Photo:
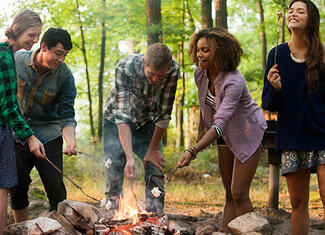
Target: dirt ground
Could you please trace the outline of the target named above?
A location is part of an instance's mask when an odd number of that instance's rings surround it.
[[[215,224],[219,229],[221,226],[221,221],[222,207],[203,206],[205,207],[177,205],[166,202],[165,207],[165,214],[179,214],[193,216],[201,218],[204,217],[205,219],[201,221],[201,225]],[[284,235],[290,235],[290,210],[281,210],[283,209],[276,210],[265,207],[260,208],[255,208],[255,211],[261,213],[266,216],[271,224],[272,228],[272,234],[277,235],[279,234]],[[325,234],[324,225],[322,218],[322,208],[310,208],[310,216],[311,218],[309,235],[318,235]],[[48,211],[49,207],[48,203],[34,198],[31,203],[29,207],[29,220],[40,216]],[[8,224],[13,224],[13,218],[11,210],[9,210],[8,220]]]

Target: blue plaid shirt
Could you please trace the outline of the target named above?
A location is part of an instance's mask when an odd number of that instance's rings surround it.
[[[147,82],[142,61],[145,55],[141,54],[133,54],[121,59],[117,65],[115,73],[115,85],[112,89],[105,107],[104,117],[108,120],[117,123],[115,124],[127,123],[135,125],[136,128],[139,128],[149,121],[153,121],[159,127],[165,129],[168,127],[174,102],[177,85],[177,81],[179,73],[179,66],[175,60],[173,60],[166,74],[158,84],[152,85]]]

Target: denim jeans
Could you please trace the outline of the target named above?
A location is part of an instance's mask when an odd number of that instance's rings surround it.
[[[108,170],[106,168],[106,191],[105,189],[106,199],[111,201],[114,209],[118,209],[118,199],[123,192],[124,170],[126,162],[126,157],[119,139],[118,128],[115,123],[104,119],[103,123],[103,142],[105,159],[111,159],[112,163]],[[149,212],[163,213],[164,202],[165,194],[163,182],[164,182],[164,178],[163,173],[158,170],[154,165],[149,162],[147,162],[145,169],[145,174],[144,178],[146,183],[145,196],[145,209]],[[139,129],[135,129],[135,127],[131,125],[132,147],[135,154],[143,161],[144,158],[152,138],[155,127],[154,122],[148,122]],[[158,187],[162,194],[157,198],[155,198],[151,191],[154,187]],[[162,143],[160,143],[159,149],[162,153]]]

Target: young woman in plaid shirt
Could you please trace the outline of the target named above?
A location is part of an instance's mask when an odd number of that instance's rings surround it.
[[[42,144],[34,135],[33,131],[21,115],[19,109],[16,99],[16,74],[13,53],[21,49],[30,50],[34,44],[38,42],[42,27],[42,22],[38,14],[30,10],[26,10],[19,13],[14,17],[12,25],[6,30],[7,41],[3,43],[0,43],[0,106],[1,110],[0,115],[0,165],[1,169],[0,174],[0,235],[2,234],[6,225],[7,215],[7,198],[9,189],[17,184],[16,165],[14,149],[14,142],[12,132],[13,129],[19,138],[24,139],[28,139],[29,146],[32,152],[39,157],[43,157],[45,152]]]

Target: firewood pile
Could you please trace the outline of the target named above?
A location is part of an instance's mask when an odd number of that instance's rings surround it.
[[[83,234],[90,235],[154,235],[176,234],[185,235],[225,235],[226,233],[221,232],[221,212],[214,214],[207,213],[203,211],[197,217],[180,214],[174,214],[160,215],[143,211],[137,211],[137,213],[119,214],[119,211],[114,213],[106,208],[99,208],[87,203],[65,200],[59,204],[58,211],[53,211],[42,217],[16,224],[9,225],[4,232],[4,235],[28,234],[35,235],[47,234],[50,235],[79,235]],[[228,226],[233,230],[235,234],[257,234],[262,235],[285,234],[290,234],[288,228],[290,228],[290,215],[287,213],[284,214],[280,211],[263,208],[255,212],[248,213],[237,218],[230,222]],[[322,222],[322,231],[324,231],[324,227]],[[316,224],[313,229],[316,231]],[[319,233],[309,233],[313,235]]]
[[[4,232],[4,235],[28,234],[35,235],[47,234],[52,235],[78,235],[82,234],[91,235],[121,235],[128,234],[140,235],[153,234],[151,235],[187,234],[189,233],[178,231],[169,228],[169,220],[167,215],[159,215],[152,213],[140,213],[132,218],[115,218],[113,212],[104,208],[98,208],[92,205],[85,203],[67,200],[65,200],[59,204],[58,211],[53,211],[46,215],[46,217],[39,217],[39,218],[8,226]]]

